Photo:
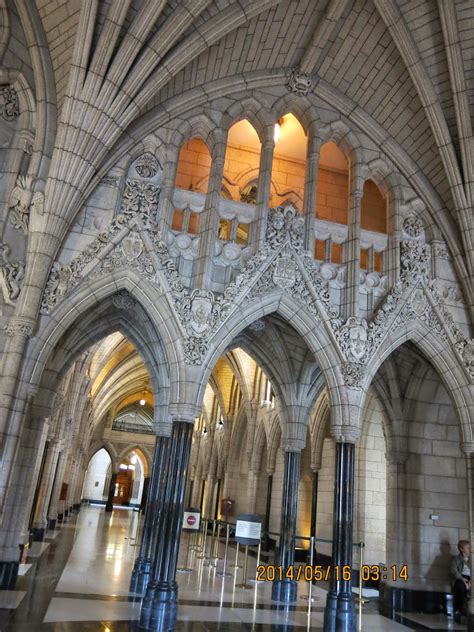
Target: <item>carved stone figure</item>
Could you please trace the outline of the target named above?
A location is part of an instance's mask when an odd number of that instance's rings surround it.
[[[33,194],[31,187],[32,185],[32,179],[30,176],[18,175],[15,186],[10,195],[8,206],[11,212],[10,216],[11,222],[16,229],[20,230],[26,235],[28,231],[30,207],[32,202]]]
[[[25,272],[25,263],[18,261],[10,262],[9,258],[10,250],[9,246],[6,244],[0,244],[0,287],[4,302],[9,305],[13,306],[20,293],[21,287]]]
[[[140,180],[127,179],[123,197],[121,211],[125,216],[133,216],[137,215],[141,217],[145,220],[149,220],[153,211],[155,211],[158,202],[160,187]]]
[[[299,96],[305,96],[314,90],[316,82],[314,76],[308,73],[302,72],[298,68],[294,68],[291,72],[287,83],[287,87],[290,92]]]
[[[266,237],[268,245],[273,249],[277,249],[287,242],[298,252],[302,250],[304,231],[304,220],[295,207],[291,205],[279,206],[269,210]]]

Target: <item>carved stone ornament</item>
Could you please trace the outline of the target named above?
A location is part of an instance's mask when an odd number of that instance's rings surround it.
[[[127,290],[120,290],[113,295],[111,300],[113,305],[118,309],[123,310],[130,310],[134,308],[135,302],[133,298]]]
[[[6,329],[7,335],[11,337],[16,336],[31,337],[34,331],[33,324],[29,320],[20,318],[12,318]]]
[[[144,220],[150,221],[150,212],[155,209],[158,202],[160,187],[147,182],[131,179],[127,179],[122,201],[121,211],[126,217],[139,215]]]
[[[171,287],[181,289],[179,276],[170,258],[166,245],[163,241],[152,216],[156,209],[160,188],[150,183],[132,180],[127,180],[122,205],[122,212],[118,214],[105,231],[101,232],[68,266],[57,262],[53,265],[43,296],[41,309],[43,313],[50,313],[54,308],[82,279],[86,269],[96,260],[97,264],[90,273],[91,277],[98,276],[122,267],[132,267],[148,279],[155,281],[156,273],[154,266],[146,252],[140,234],[130,228],[138,218],[148,230],[149,236],[153,243],[155,252],[160,257]],[[111,252],[109,244],[117,244]]]
[[[10,121],[16,118],[19,114],[19,106],[17,93],[15,89],[11,86],[0,86],[0,115],[5,121]]]
[[[0,244],[0,286],[4,302],[11,306],[15,306],[15,301],[20,294],[21,286],[25,273],[25,263],[20,261],[15,261],[11,262],[9,259],[10,249],[7,244]]]
[[[258,319],[249,325],[249,329],[253,331],[263,331],[266,327],[265,321],[262,319]]]
[[[216,298],[213,292],[199,289],[195,289],[189,294],[186,293],[179,302],[179,312],[183,323],[189,336],[196,339],[203,338],[206,333],[218,322],[221,314],[222,305],[221,301]]]
[[[345,383],[349,388],[354,389],[360,389],[364,378],[365,371],[365,367],[359,363],[349,362],[345,362],[342,366],[342,371]]]
[[[33,195],[32,188],[32,179],[30,176],[18,175],[15,186],[12,191],[8,203],[8,207],[11,211],[10,216],[10,220],[12,224],[17,230],[21,230],[26,235],[28,232],[29,218],[30,208]]]
[[[423,225],[419,218],[414,215],[409,215],[404,219],[402,228],[404,232],[408,235],[413,238],[419,238],[423,234],[424,230]]]
[[[295,207],[291,205],[281,206],[269,209],[267,228],[266,235],[266,240],[270,248],[277,249],[288,243],[297,252],[301,252],[303,247],[304,229],[304,220]]]
[[[289,91],[298,96],[305,96],[314,90],[316,83],[315,77],[309,73],[302,72],[297,68],[293,68],[288,79],[287,87]]]
[[[156,157],[151,153],[147,152],[138,158],[135,163],[135,169],[139,176],[143,178],[152,178],[156,176],[161,167]]]
[[[288,256],[284,255],[277,259],[273,274],[273,281],[279,288],[288,289],[294,286],[296,282],[296,273],[297,267],[295,261]]]
[[[351,316],[339,331],[339,343],[343,352],[348,359],[352,358],[359,362],[363,361],[367,354],[369,346],[368,337],[368,325],[366,319],[359,319]]]
[[[437,240],[432,242],[432,248],[433,256],[439,259],[448,261],[451,259],[446,243],[443,241]]]

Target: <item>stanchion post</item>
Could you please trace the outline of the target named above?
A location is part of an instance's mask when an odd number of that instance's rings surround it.
[[[189,559],[190,543],[192,535],[190,532],[188,535],[186,551],[185,562],[183,567],[181,567],[177,568],[177,572],[184,573],[191,573],[193,569],[189,568],[188,563],[189,563]]]
[[[197,558],[198,559],[205,559],[206,555],[207,534],[208,528],[207,530],[208,525],[208,521],[207,519],[203,519],[204,533],[203,543],[201,553]]]
[[[248,545],[245,545],[244,565],[243,570],[243,576],[242,583],[237,585],[236,587],[246,589],[250,588],[250,587],[246,582],[247,578],[248,558]]]
[[[226,572],[227,563],[228,555],[228,550],[230,531],[230,526],[228,522],[226,525],[226,539],[225,543],[224,562],[223,570],[217,573],[217,575],[223,578],[232,576],[232,573]]]
[[[258,585],[259,584],[258,579],[258,568],[260,564],[261,552],[261,540],[260,540],[258,545],[257,554],[256,569],[255,574],[255,578],[251,579],[249,579],[249,581],[254,582]]]
[[[229,567],[233,568],[237,568],[236,569],[240,568],[239,563],[238,565],[239,549],[239,542],[237,542],[236,549],[235,563]]]

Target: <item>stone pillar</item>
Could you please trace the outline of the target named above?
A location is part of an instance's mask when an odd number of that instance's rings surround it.
[[[193,426],[194,419],[174,421],[170,443],[168,466],[165,473],[164,492],[161,498],[161,515],[159,523],[156,527],[160,534],[153,552],[153,558],[151,580],[148,584],[142,606],[140,616],[139,629],[144,630],[162,632],[174,629],[177,613],[178,587],[175,579],[184,509],[184,496],[192,442]]]
[[[319,473],[319,468],[317,469],[313,469],[312,486],[312,491],[311,514],[311,518],[310,537],[316,537],[317,519],[317,503],[318,495]]]
[[[207,517],[212,520],[214,517],[214,501],[216,480],[216,476],[212,474],[208,474],[206,482],[206,494],[205,507],[203,513]]]
[[[209,181],[204,210],[201,215],[202,219],[202,227],[200,224],[199,258],[197,268],[197,287],[207,287],[210,281],[210,275],[213,258],[211,253],[213,253],[218,231],[219,217],[218,211],[221,191],[226,149],[227,134],[222,131],[212,150],[212,160]]]
[[[315,245],[315,222],[316,210],[317,190],[318,168],[322,140],[315,135],[315,130],[312,125],[309,132],[309,138],[307,148],[306,173],[305,178],[304,203],[305,235],[304,248],[314,255]]]
[[[40,484],[33,523],[33,530],[35,535],[34,539],[43,540],[44,533],[48,526],[48,510],[54,483],[59,453],[59,442],[56,440],[51,440],[48,446],[48,450],[42,475],[42,479]]]
[[[159,523],[162,506],[160,501],[163,497],[164,487],[164,476],[166,471],[169,452],[170,437],[166,436],[157,436],[155,446],[151,479],[149,487],[148,497],[145,509],[144,523],[139,555],[136,559],[132,573],[130,587],[130,591],[135,593],[142,594],[148,582],[151,569],[151,558],[154,542],[160,535],[157,528]]]
[[[274,125],[266,125],[264,132],[264,137],[261,149],[258,184],[257,191],[257,198],[255,228],[252,229],[251,243],[253,252],[262,246],[265,236],[266,223],[270,197],[271,189],[271,184],[272,166],[274,150]]]
[[[118,472],[112,472],[111,477],[107,501],[105,507],[105,511],[108,512],[112,512],[113,510],[113,500],[115,493],[115,487],[117,479],[117,476]]]
[[[58,458],[55,478],[51,495],[51,498],[48,510],[48,529],[52,530],[55,528],[59,512],[59,501],[62,485],[64,478],[64,473],[66,465],[67,455],[66,450],[61,450]]]
[[[359,313],[360,262],[360,234],[361,212],[361,202],[363,191],[363,179],[361,175],[361,169],[359,163],[351,164],[349,196],[348,239],[344,246],[344,262],[347,267],[347,278],[343,312],[347,318],[351,316],[357,317]]]
[[[247,505],[248,513],[253,514],[255,511],[257,490],[258,484],[258,471],[250,469],[248,470],[247,491]]]
[[[295,603],[297,596],[297,581],[284,577],[288,568],[294,565],[295,544],[298,490],[300,477],[301,451],[285,451],[285,458],[280,529],[280,538],[277,565],[282,567],[283,578],[274,580],[272,587],[272,600],[288,603]]]
[[[335,492],[334,505],[332,558],[331,562],[332,570],[324,617],[324,632],[356,632],[355,602],[351,587],[353,528],[354,467],[355,444],[351,442],[336,441],[336,450]]]
[[[273,481],[273,471],[269,471],[267,474],[267,482],[266,505],[263,527],[264,534],[263,539],[263,544],[264,548],[268,550],[270,537],[269,537],[268,533],[270,526],[271,508],[271,504]]]
[[[175,186],[176,172],[178,162],[179,148],[175,151],[173,147],[168,147],[166,153],[166,159],[163,168],[163,176],[158,209],[159,216],[157,222],[160,231],[165,237],[172,224],[174,210],[173,195]]]
[[[464,443],[462,447],[466,457],[467,482],[468,500],[468,524],[469,540],[471,544],[471,581],[474,576],[474,556],[472,553],[472,548],[474,544],[474,443]],[[467,628],[468,632],[474,632],[474,595],[472,595],[472,586],[471,588],[471,598],[468,607],[468,619]]]

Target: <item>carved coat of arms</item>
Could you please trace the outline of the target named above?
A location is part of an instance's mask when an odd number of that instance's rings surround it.
[[[288,256],[285,255],[277,260],[273,275],[273,282],[279,287],[286,289],[293,287],[296,282],[296,271],[297,267],[295,261]]]

